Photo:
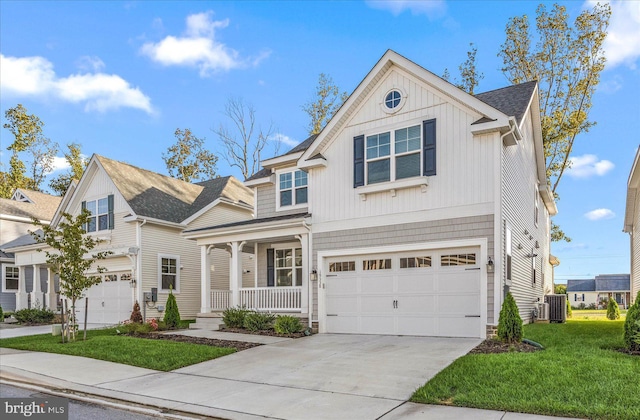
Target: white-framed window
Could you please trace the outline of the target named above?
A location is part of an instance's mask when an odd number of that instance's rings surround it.
[[[476,253],[471,253],[469,254],[454,254],[442,255],[440,258],[440,262],[442,267],[462,266],[467,265],[476,265]]]
[[[363,271],[376,270],[385,270],[392,269],[392,259],[374,259],[370,260],[363,260]]]
[[[275,249],[275,287],[283,287],[302,286],[302,248],[282,248],[280,249]]]
[[[329,272],[341,272],[354,271],[356,270],[355,265],[355,261],[343,261],[341,262],[334,262],[329,264]]]
[[[377,134],[367,135],[365,144],[366,152],[366,185],[419,176],[421,175],[421,150],[422,138],[420,125],[416,125]]]
[[[577,302],[581,302],[585,300],[584,298],[584,294],[574,294],[574,301]]]
[[[85,226],[85,231],[88,233],[110,230],[114,228],[114,218],[113,214],[114,210],[114,200],[113,195],[108,195],[110,196],[84,201],[82,203],[82,208],[89,211],[90,215]]]
[[[536,227],[538,226],[539,216],[539,192],[537,186],[534,190],[534,222]]]
[[[398,87],[394,87],[388,91],[383,95],[381,105],[383,112],[388,114],[392,114],[397,112],[402,109],[406,102],[407,95],[402,89]]]
[[[295,171],[278,172],[277,185],[278,208],[286,209],[305,206],[308,201],[308,176],[306,172],[299,170],[293,170]]]
[[[179,293],[180,289],[180,256],[164,254],[158,254],[158,290],[164,292],[168,292],[172,289],[174,293]]]
[[[20,270],[18,266],[10,265],[3,265],[2,276],[2,292],[13,292],[19,290],[19,270]]]
[[[506,262],[505,267],[506,265],[506,280],[512,280],[512,233],[511,229],[508,225],[505,230],[505,244]]]

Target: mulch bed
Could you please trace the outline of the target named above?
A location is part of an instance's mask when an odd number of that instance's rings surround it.
[[[175,341],[180,342],[228,348],[234,348],[238,351],[246,350],[258,346],[263,345],[258,343],[252,343],[236,341],[213,339],[199,337],[195,337],[173,334],[168,334],[151,333],[147,334],[128,334],[128,335],[140,338]]]
[[[542,350],[541,348],[522,342],[510,344],[494,339],[485,340],[469,352],[469,354],[493,354],[515,352],[521,352],[530,353]]]
[[[300,338],[305,336],[304,332],[297,333],[293,334],[279,334],[272,330],[267,330],[251,331],[246,329],[236,328],[222,328],[221,326],[220,331],[223,332],[238,333],[254,335],[272,336],[276,337],[291,338]]]
[[[618,351],[625,354],[635,356],[640,356],[640,351],[637,351],[629,350],[625,348],[619,348]]]

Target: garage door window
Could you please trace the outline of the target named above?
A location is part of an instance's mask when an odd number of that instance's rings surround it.
[[[400,269],[411,268],[424,268],[431,267],[431,257],[429,256],[427,257],[406,257],[400,258]]]
[[[133,276],[129,273],[122,273],[120,277],[120,281],[131,281],[132,277]]]
[[[363,270],[367,271],[368,270],[385,270],[393,268],[391,264],[391,259],[375,259],[373,260],[363,260]]]
[[[441,266],[445,267],[448,266],[453,266],[476,265],[476,254],[475,253],[471,254],[459,254],[441,255]]]
[[[340,272],[355,271],[355,261],[346,261],[342,262],[338,262],[330,263],[329,266],[329,272]]]

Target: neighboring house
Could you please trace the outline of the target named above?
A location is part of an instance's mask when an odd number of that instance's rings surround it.
[[[16,189],[11,199],[0,199],[0,274],[1,282],[0,305],[4,311],[14,311],[16,307],[16,293],[18,289],[18,281],[20,269],[14,264],[14,257],[12,253],[3,251],[6,247],[10,247],[20,243],[19,238],[36,229],[31,220],[36,218],[46,224],[52,219],[62,198],[39,192],[23,189]],[[46,290],[50,273],[45,270],[36,270],[34,266],[24,266],[23,270],[26,281],[26,288],[32,296],[23,295],[25,302],[24,307],[31,304],[55,308],[55,300],[50,301],[48,297],[34,295],[33,281],[34,273],[40,278],[40,286],[36,285],[35,291],[40,290]]]
[[[510,291],[517,301],[523,319],[529,323],[534,308],[553,287],[550,247],[550,218],[557,210],[546,180],[537,83],[530,82],[472,96],[393,51],[387,51],[318,136],[313,136],[285,154],[262,162],[264,168],[244,183],[255,191],[255,220],[185,230],[183,236],[197,241],[203,252],[210,247],[231,247],[230,279],[225,288],[202,294],[202,306],[214,312],[236,305],[295,314],[318,326],[320,332],[482,337],[495,331],[504,295]],[[241,278],[241,260],[245,252],[255,256],[254,279]],[[202,274],[203,289],[210,284],[206,267]]]
[[[631,283],[631,294],[632,304],[640,289],[640,170],[639,166],[640,154],[640,148],[638,148],[629,176],[627,188],[626,207],[623,231],[630,234],[630,249],[631,265],[630,269]]]
[[[93,155],[81,180],[67,191],[62,203],[52,220],[52,226],[57,226],[65,214],[78,215],[84,207],[92,213],[86,228],[88,233],[102,242],[95,250],[107,250],[113,253],[96,264],[107,269],[101,276],[103,282],[90,288],[86,294],[89,299],[88,321],[94,323],[114,324],[129,318],[134,302],[139,301],[148,318],[163,316],[162,311],[170,291],[174,292],[182,318],[194,318],[199,311],[201,287],[200,280],[201,249],[196,244],[181,237],[180,233],[183,229],[251,219],[253,210],[253,193],[234,177],[223,177],[192,184],[97,155]],[[30,265],[46,268],[46,255],[36,251],[44,246],[32,242],[8,250],[15,253],[15,264],[19,267]],[[214,277],[228,278],[228,253],[222,249],[208,249],[204,253],[213,263]],[[157,289],[157,302],[143,303],[143,292],[151,292],[153,288]],[[83,319],[84,302],[80,302],[79,317]]]
[[[609,299],[613,298],[621,308],[626,309],[631,303],[631,292],[630,275],[626,274],[610,274],[606,275],[599,275],[592,279],[576,279],[567,281],[567,293],[570,304],[574,307],[588,306],[599,308],[606,307],[606,303]]]

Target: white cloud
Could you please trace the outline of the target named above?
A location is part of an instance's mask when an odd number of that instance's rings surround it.
[[[607,37],[604,44],[605,55],[607,59],[607,68],[612,68],[621,64],[625,64],[632,68],[635,68],[637,59],[640,57],[640,1],[618,0],[608,1],[612,10]],[[588,0],[585,5],[591,8],[598,2],[594,0]]]
[[[602,176],[614,168],[615,166],[611,161],[605,160],[598,160],[597,155],[588,154],[583,155],[570,158],[570,167],[567,172],[568,175],[574,178],[588,178],[592,176]]]
[[[386,10],[396,16],[408,10],[414,15],[425,15],[430,18],[437,18],[443,16],[446,10],[446,2],[443,0],[368,0],[366,2],[368,6],[375,9]]]
[[[279,141],[284,144],[290,147],[294,147],[298,145],[300,142],[290,137],[280,133],[275,133],[277,134],[272,135],[271,139],[277,141]]]
[[[153,113],[150,98],[144,94],[136,87],[132,87],[128,82],[117,75],[111,75],[103,73],[88,73],[76,74],[65,77],[59,77],[55,74],[52,63],[42,57],[8,57],[0,54],[0,91],[2,95],[18,97],[34,97],[42,99],[54,99],[63,100],[67,102],[84,104],[86,111],[96,110],[101,112],[126,107],[139,109],[149,113]],[[89,66],[96,70],[100,69],[105,65],[98,57],[84,57],[79,60],[80,66]]]
[[[585,214],[584,216],[589,220],[594,221],[611,219],[615,217],[615,213],[609,209],[603,208],[599,208],[601,209],[596,209],[586,213]]]
[[[55,172],[63,170],[70,168],[70,166],[65,157],[57,156],[55,156],[53,161],[53,165],[52,172]]]
[[[193,67],[199,69],[201,77],[205,77],[216,71],[223,71],[250,66],[256,66],[264,59],[270,55],[269,51],[263,52],[256,57],[244,59],[240,57],[238,52],[215,39],[216,30],[226,28],[229,24],[229,19],[217,21],[212,20],[213,12],[209,11],[202,13],[190,15],[186,18],[186,28],[183,36],[168,36],[157,43],[149,42],[142,45],[140,52],[153,60],[165,66],[178,66]]]
[[[99,57],[95,56],[83,56],[78,59],[76,64],[79,69],[88,72],[98,72],[102,70],[105,66],[105,64]]]

